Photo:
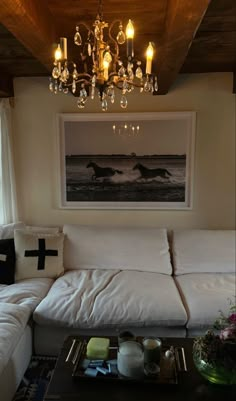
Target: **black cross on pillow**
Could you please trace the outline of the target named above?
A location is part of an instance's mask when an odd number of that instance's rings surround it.
[[[45,239],[41,238],[38,240],[39,249],[37,250],[25,250],[25,257],[38,257],[38,264],[37,269],[40,270],[44,270],[45,268],[45,257],[48,256],[58,256],[58,252],[59,251],[55,250],[46,249],[45,243]]]

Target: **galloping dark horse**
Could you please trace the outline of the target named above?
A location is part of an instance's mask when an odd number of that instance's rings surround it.
[[[142,178],[147,179],[154,178],[158,176],[162,178],[170,179],[169,178],[170,175],[171,177],[171,173],[166,169],[162,168],[153,168],[151,169],[144,166],[140,163],[138,163],[133,167],[133,171],[134,170],[138,169],[140,172],[140,177],[137,178]]]
[[[115,169],[111,167],[101,167],[97,165],[97,164],[93,162],[89,162],[87,166],[87,168],[91,167],[94,169],[94,173],[92,176],[92,180],[96,180],[97,178],[106,177],[110,177],[114,175],[116,174],[114,173],[123,174],[123,172],[119,170]]]

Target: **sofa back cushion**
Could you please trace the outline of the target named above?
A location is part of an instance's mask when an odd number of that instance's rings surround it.
[[[157,272],[170,275],[172,271],[170,260],[169,248],[166,229],[148,228],[129,228],[88,226],[72,225],[64,225],[63,230],[65,235],[64,258],[64,266],[66,270],[77,269],[107,269],[130,270]]]
[[[192,230],[185,229],[187,230],[173,230],[173,255],[174,273],[177,275],[189,273],[235,273],[235,230],[202,230],[198,229]]]

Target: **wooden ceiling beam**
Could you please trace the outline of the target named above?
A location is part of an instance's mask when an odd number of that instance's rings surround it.
[[[1,72],[0,83],[0,98],[11,97],[15,96],[14,95],[13,80],[13,78],[4,72],[0,71]]]
[[[46,5],[46,2],[31,0],[26,1],[24,0],[1,0],[0,13],[0,21],[33,55],[36,58],[50,71],[53,58],[52,46],[55,41],[55,29],[52,17],[49,10]]]
[[[168,0],[167,5],[166,20],[165,31],[161,43],[157,47],[157,72],[159,84],[159,90],[156,94],[166,94],[175,80],[184,62],[195,35],[209,5],[211,0],[200,0],[196,1],[182,0]]]

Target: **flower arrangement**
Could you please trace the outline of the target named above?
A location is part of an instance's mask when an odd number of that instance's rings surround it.
[[[229,300],[230,306],[228,315],[225,315],[221,310],[219,316],[215,322],[212,329],[207,331],[205,335],[197,338],[194,340],[193,349],[193,358],[196,366],[200,372],[209,380],[216,383],[229,384],[236,384],[236,304]],[[213,330],[217,330],[217,333]]]

